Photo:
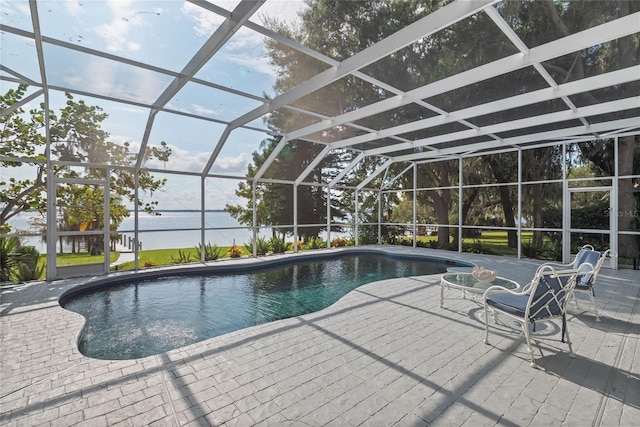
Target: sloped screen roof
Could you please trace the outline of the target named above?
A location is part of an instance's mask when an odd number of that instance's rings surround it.
[[[639,2],[618,0],[591,2],[498,1],[492,0],[441,2],[300,2],[280,0],[228,2],[184,1],[73,1],[63,2],[14,0],[1,2],[2,64],[0,71],[3,86],[28,83],[30,92],[24,103],[36,100],[60,104],[63,92],[117,106],[111,113],[115,135],[138,142],[139,151],[170,136],[174,150],[183,151],[184,163],[177,162],[169,167],[201,174],[232,173],[235,149],[250,154],[267,135],[282,135],[281,148],[294,139],[310,145],[312,154],[323,157],[331,150],[352,150],[359,160],[375,155],[382,162],[409,162],[575,139],[601,138],[640,129]],[[142,155],[131,164],[143,166]],[[305,180],[306,171],[296,179]]]

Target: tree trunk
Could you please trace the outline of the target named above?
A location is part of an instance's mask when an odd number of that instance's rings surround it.
[[[438,224],[449,224],[449,214],[450,190],[442,190],[442,195],[439,197],[434,197],[434,208],[436,213]],[[438,248],[447,248],[449,244],[449,227],[445,227],[438,225]]]
[[[542,197],[543,193],[543,188],[541,183],[532,185],[533,195],[533,224],[534,228],[541,228],[543,225],[542,213],[543,201]],[[542,247],[543,243],[543,233],[540,231],[534,231],[532,244],[534,248]]]
[[[513,204],[510,197],[509,190],[508,186],[501,185],[498,188],[504,215],[507,227],[515,228],[515,221],[513,213]],[[508,230],[508,248],[517,248],[517,230]]]

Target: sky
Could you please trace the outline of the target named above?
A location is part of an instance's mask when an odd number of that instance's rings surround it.
[[[152,1],[142,0],[74,0],[70,1],[37,1],[41,31],[44,36],[169,70],[178,73],[225,19],[191,3],[177,0]],[[45,43],[44,52],[48,85],[69,87],[79,91],[91,90],[106,96],[120,97],[133,102],[153,103],[172,80],[171,76]],[[196,77],[257,96],[273,95],[274,71],[269,63],[262,34],[242,27],[198,73]],[[156,116],[149,140],[149,145],[158,145],[164,140],[172,150],[170,161],[165,164],[150,162],[147,166],[192,172],[201,172],[225,127],[221,124],[161,112]],[[261,105],[258,101],[189,82],[165,107],[179,111],[201,114],[216,120],[229,121]],[[149,115],[149,109],[74,94],[74,100],[84,100],[87,104],[100,106],[109,115],[102,125],[112,141],[139,147]],[[251,154],[268,135],[263,132],[241,129],[232,132],[211,172],[240,177],[244,176]],[[14,72],[38,82],[40,78],[36,52],[33,40],[4,32],[0,36],[2,64]],[[153,194],[163,209],[200,209],[200,178],[181,177],[171,174],[163,174],[169,181],[165,192]],[[277,18],[281,22],[296,23],[299,11],[305,7],[303,0],[268,0],[253,16],[250,21],[263,25],[265,17]],[[238,180],[207,179],[206,203],[207,209],[221,209],[226,204],[246,203],[234,195]],[[0,0],[0,22],[26,31],[33,32],[27,0]],[[62,92],[52,91],[50,102],[53,110],[59,111],[66,100]],[[231,11],[239,1],[212,1],[217,5]],[[0,81],[2,93],[16,86],[10,82]],[[26,109],[42,102],[44,98],[38,97]],[[266,129],[262,121],[254,121],[253,126]],[[3,76],[12,74],[2,70]]]

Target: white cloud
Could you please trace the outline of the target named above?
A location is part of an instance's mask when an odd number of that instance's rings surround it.
[[[156,99],[166,86],[166,81],[143,69],[135,67],[125,67],[121,64],[111,61],[106,61],[97,57],[89,56],[86,63],[75,64],[74,70],[65,70],[64,81],[71,86],[83,89],[90,89],[95,92],[134,101],[138,101],[147,103]]]
[[[95,30],[96,34],[102,38],[108,51],[115,52],[122,51],[124,47],[133,52],[140,50],[140,44],[130,40],[130,34],[135,27],[140,27],[144,25],[143,15],[139,13],[136,9],[138,2],[127,0],[107,0],[106,4],[110,10],[113,16],[111,22],[97,26]]]
[[[205,115],[215,116],[220,114],[220,111],[209,109],[203,106],[196,104],[191,104],[196,114]]]
[[[81,14],[82,10],[82,6],[80,2],[78,1],[64,1],[63,4],[68,13],[72,15],[73,16],[78,16]]]
[[[182,8],[183,13],[190,19],[194,21],[195,23],[194,29],[197,35],[203,37],[209,37],[220,25],[225,19],[225,18],[217,14],[210,12],[203,8],[188,2],[185,2]]]
[[[218,54],[219,58],[269,76],[275,77],[275,72],[269,61],[264,44],[264,35],[249,29],[244,26],[229,40],[222,51]],[[292,23],[299,21],[298,14],[306,6],[303,0],[268,0],[250,20],[264,26],[265,16],[274,17],[281,21]],[[197,35],[203,37],[209,37],[218,28],[225,18],[191,3],[185,3],[182,8],[183,13],[194,22],[194,29]],[[231,11],[236,6],[238,2],[215,2],[220,6]]]
[[[253,71],[265,74],[273,77],[277,77],[274,69],[270,63],[269,59],[266,55],[253,55],[247,52],[242,52],[238,53],[226,53],[219,56],[230,62],[241,66]]]
[[[246,172],[249,161],[249,155],[246,153],[241,153],[236,157],[230,157],[218,158],[214,164],[212,170],[213,172],[228,173],[235,172],[239,172],[243,173]]]
[[[192,153],[186,150],[168,144],[172,151],[169,161],[166,165],[162,162],[155,159],[150,160],[145,163],[145,166],[152,168],[194,172],[202,172],[206,164],[210,159],[211,153],[207,152]],[[250,157],[248,153],[241,153],[235,157],[226,157],[218,158],[213,165],[212,172],[226,174],[238,174],[243,175],[245,174]]]

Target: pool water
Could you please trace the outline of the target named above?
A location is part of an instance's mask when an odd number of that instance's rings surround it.
[[[403,258],[378,254],[349,254],[331,258],[302,261],[257,269],[247,269],[242,273],[228,273],[203,276],[176,276],[104,287],[80,294],[62,302],[64,308],[81,314],[87,319],[79,341],[79,349],[86,356],[101,359],[132,359],[160,353],[251,326],[318,311],[329,306],[352,290],[366,283],[392,278],[443,273],[448,265],[441,261],[418,258]]]

